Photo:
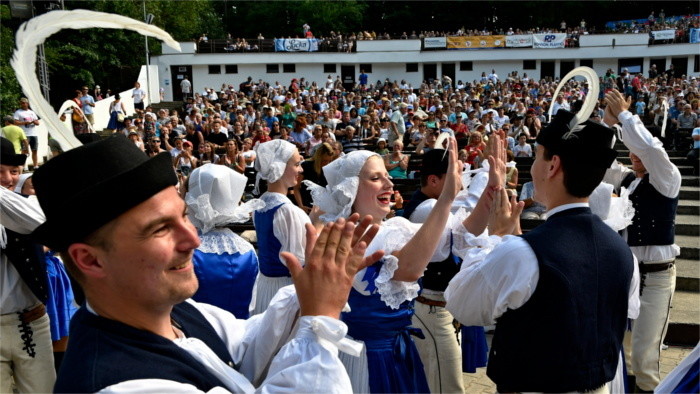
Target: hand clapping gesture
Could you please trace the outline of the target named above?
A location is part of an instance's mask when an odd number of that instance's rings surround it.
[[[372,264],[383,256],[384,252],[380,250],[364,258],[365,249],[379,230],[378,225],[372,225],[372,216],[367,216],[356,226],[360,214],[354,214],[346,221],[342,218],[333,223],[326,224],[318,236],[312,224],[306,224],[307,240],[305,255],[307,259],[303,268],[296,257],[287,251],[282,253],[292,276],[300,306],[300,315],[321,315],[338,318],[342,309],[346,304],[355,274],[362,269]]]

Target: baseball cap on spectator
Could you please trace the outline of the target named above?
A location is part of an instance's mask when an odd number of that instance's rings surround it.
[[[23,98],[20,99],[19,102],[24,103],[24,102],[28,103],[29,102],[28,99],[23,97]]]
[[[11,116],[10,115],[6,115],[3,119],[4,124],[5,123],[7,122],[11,123],[14,123],[14,118]]]
[[[386,143],[387,142],[385,138],[379,138],[377,141],[377,143],[384,142]]]
[[[535,114],[535,110],[533,108],[529,108],[526,112],[528,114]]]
[[[95,87],[96,89],[100,89],[100,85],[96,85]]]
[[[194,147],[193,146],[193,144],[189,141],[184,141],[183,143],[183,147],[186,146]]]

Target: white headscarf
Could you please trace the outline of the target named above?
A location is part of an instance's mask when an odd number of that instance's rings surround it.
[[[270,183],[278,181],[282,176],[285,170],[287,163],[292,156],[296,147],[292,144],[286,141],[277,139],[260,144],[255,148],[256,154],[255,168],[260,176],[260,177]]]
[[[28,178],[29,178],[34,174],[32,173],[25,173],[20,175],[18,182],[14,188],[14,192],[21,193],[22,191],[23,186]]]
[[[329,164],[323,167],[323,172],[328,183],[325,188],[307,180],[303,181],[310,191],[312,196],[314,205],[319,207],[325,213],[319,217],[324,221],[329,222],[334,221],[341,217],[345,218],[349,217],[352,211],[352,206],[356,197],[359,185],[359,175],[366,161],[372,156],[381,157],[376,153],[364,150],[359,150],[347,154],[335,160]]]
[[[188,215],[195,227],[206,233],[217,226],[231,223],[244,222],[248,220],[252,211],[263,208],[266,203],[257,199],[253,199],[241,205],[239,203],[247,182],[247,177],[225,166],[208,163],[194,170],[189,177],[189,190],[186,196],[185,200],[190,210]]]

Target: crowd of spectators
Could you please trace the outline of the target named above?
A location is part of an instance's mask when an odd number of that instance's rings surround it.
[[[153,155],[164,150],[171,151],[174,165],[184,176],[196,167],[209,162],[226,165],[242,174],[253,169],[257,144],[274,139],[283,139],[295,144],[306,158],[312,158],[317,149],[332,150],[334,158],[357,149],[375,150],[385,157],[386,164],[396,178],[411,177],[410,159],[433,149],[438,136],[445,132],[456,137],[461,148],[460,157],[466,166],[479,167],[484,158],[483,150],[490,135],[503,130],[513,157],[532,157],[534,138],[547,123],[550,105],[555,113],[561,108],[577,111],[588,92],[588,84],[572,80],[554,97],[558,79],[536,80],[518,72],[511,72],[502,79],[493,69],[479,80],[455,83],[446,77],[414,87],[404,81],[381,81],[347,90],[330,75],[325,83],[294,78],[289,85],[249,79],[238,85],[225,84],[219,89],[205,88],[187,99],[182,108],[154,111],[149,107],[126,120],[124,127],[115,131],[125,133],[148,154]],[[635,110],[647,124],[662,124],[662,100],[668,100],[670,108],[666,134],[668,146],[687,151],[689,147],[682,146],[678,131],[699,126],[700,105],[697,79],[679,75],[672,68],[646,77],[640,74],[634,75],[625,70],[617,76],[612,70],[600,77],[601,89],[600,101],[592,115],[593,121],[602,121],[604,116],[603,93],[614,88],[631,95]]]
[[[461,27],[455,31],[441,30],[405,31],[392,33],[386,32],[377,33],[373,30],[367,30],[345,33],[331,31],[326,35],[315,35],[306,23],[303,28],[303,35],[289,36],[285,38],[314,38],[318,40],[319,51],[326,52],[353,52],[356,46],[355,41],[362,40],[421,39],[436,37],[511,35],[559,33],[567,33],[565,47],[579,47],[579,36],[589,34],[620,33],[641,33],[650,34],[650,44],[666,43],[670,42],[677,43],[689,41],[690,29],[700,28],[700,18],[695,15],[677,16],[666,18],[663,9],[656,17],[653,10],[646,20],[634,20],[609,23],[603,27],[589,27],[584,18],[573,26],[562,19],[558,27],[535,27],[531,28],[509,27],[502,26],[489,29],[485,27],[481,29]],[[212,44],[215,51],[216,45],[221,44],[224,52],[253,52],[274,50],[272,40],[266,40],[260,33],[256,39],[234,38],[229,34],[225,40],[209,40],[206,34],[202,34],[197,40],[198,44],[207,46]],[[672,29],[676,30],[676,37],[672,40],[653,40],[652,31]]]

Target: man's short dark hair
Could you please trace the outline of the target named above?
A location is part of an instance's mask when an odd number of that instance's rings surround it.
[[[563,173],[563,181],[566,191],[573,196],[581,198],[588,197],[593,191],[602,181],[607,169],[597,166],[589,166],[585,160],[580,160],[577,155],[558,155],[560,159]],[[547,161],[551,161],[554,155],[543,145],[543,158]]]

